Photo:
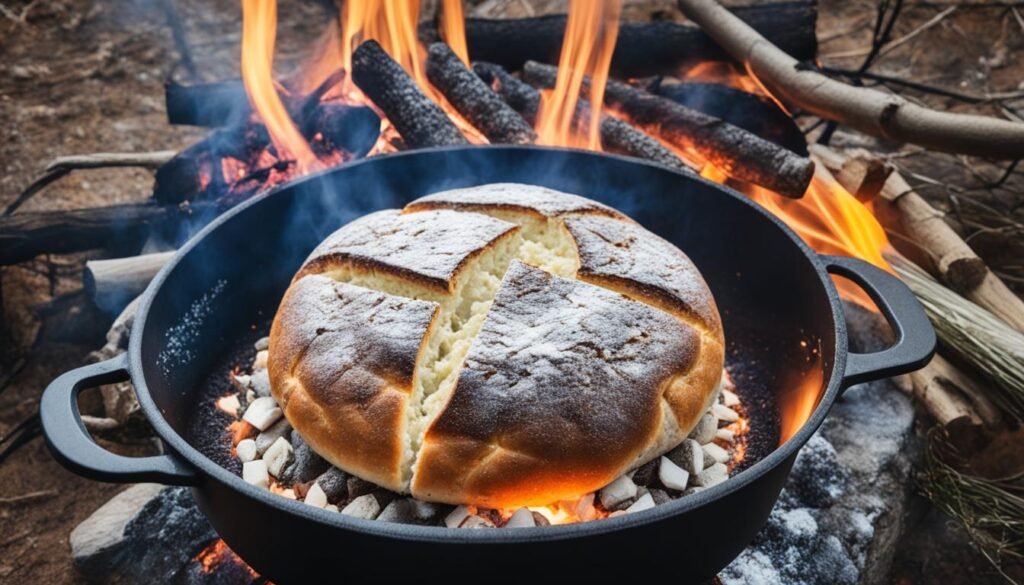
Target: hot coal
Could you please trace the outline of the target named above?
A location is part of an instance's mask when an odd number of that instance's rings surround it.
[[[426,66],[426,73],[431,83],[441,91],[458,112],[486,136],[493,143],[524,144],[533,143],[537,137],[531,125],[511,107],[472,71],[466,67],[454,52],[445,43],[435,43],[430,46]]]
[[[613,75],[625,78],[673,73],[686,62],[710,60],[726,61],[731,59],[697,26],[664,21],[649,22],[625,22],[621,24],[611,66]],[[465,27],[469,53],[475,59],[496,63],[510,70],[519,70],[528,60],[556,63],[559,57],[566,24],[565,14],[531,18],[494,20],[466,18]],[[816,24],[818,3],[814,0],[798,1],[731,7],[732,11],[784,51],[800,60],[815,59],[817,51]],[[438,41],[439,37],[434,23],[426,23],[420,30],[420,37],[427,43]]]
[[[722,84],[693,82],[677,83],[664,83],[660,81],[647,89],[653,93],[667,98],[686,107],[717,117],[803,156],[808,156],[806,140],[804,135],[792,118],[777,105],[773,100]]]

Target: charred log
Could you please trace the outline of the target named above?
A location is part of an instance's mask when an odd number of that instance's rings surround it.
[[[624,77],[637,77],[675,72],[684,63],[708,60],[723,61],[731,58],[697,26],[664,21],[652,22],[626,22],[621,25],[611,66],[613,75]],[[496,20],[468,18],[465,25],[469,54],[475,59],[496,63],[510,70],[518,70],[528,61],[556,63],[561,49],[566,21],[564,14],[533,18]],[[817,17],[817,0],[798,0],[789,2],[732,7],[733,13],[799,60],[813,60],[817,53],[816,23]],[[421,38],[427,43],[440,40],[434,23],[428,23],[419,29]]]
[[[402,137],[409,148],[467,144],[467,140],[439,106],[429,99],[417,86],[415,81],[381,47],[377,42],[371,40],[363,43],[357,48],[352,57],[352,78],[355,83],[388,118]]]
[[[229,126],[243,123],[248,117],[251,111],[245,89],[241,80],[229,80],[215,83],[184,85],[169,80],[165,85],[165,102],[168,122],[175,125],[189,125],[207,127]]]
[[[86,209],[19,213],[8,217],[0,218],[0,265],[10,265],[25,261],[42,254],[59,254],[138,244],[154,229],[174,229],[184,223],[211,219],[216,210],[212,203],[187,206],[142,203]]]
[[[693,172],[681,159],[653,138],[622,121],[607,115],[602,115],[600,126],[601,142],[603,147],[610,152],[656,162],[670,168],[685,172]],[[532,125],[539,109],[540,95],[535,88],[513,76],[499,66],[491,63],[474,63],[474,72],[498,95]],[[588,127],[592,111],[590,104],[581,99],[575,115],[574,123],[581,128]]]
[[[714,116],[792,151],[802,156],[808,156],[806,137],[791,117],[778,106],[773,100],[729,86],[711,83],[684,82],[686,83],[660,83],[648,89],[653,93],[672,100],[681,105]]]
[[[380,118],[369,107],[345,105],[326,102],[319,104],[311,114],[306,117],[300,127],[304,136],[312,142],[315,152],[320,155],[340,150],[352,158],[363,158],[377,142],[380,130]]]
[[[814,165],[810,160],[722,120],[620,82],[609,80],[604,97],[606,105],[622,113],[628,120],[646,131],[682,148],[692,148],[708,161],[731,177],[759,185],[791,198],[800,198],[809,184],[814,172]],[[554,66],[531,62],[524,66],[525,80],[532,85],[546,88],[554,87],[558,71]],[[589,91],[589,80],[586,80],[583,91]]]
[[[529,123],[476,75],[466,67],[455,53],[445,43],[434,43],[429,48],[426,70],[427,76],[431,83],[441,91],[456,110],[486,136],[492,143],[523,144],[533,143],[538,138]]]

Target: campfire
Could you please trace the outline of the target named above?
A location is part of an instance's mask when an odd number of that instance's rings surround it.
[[[129,230],[163,253],[88,263],[85,276],[88,293],[97,305],[118,318],[98,358],[109,359],[124,350],[136,298],[179,246],[216,217],[246,200],[355,161],[413,150],[453,146],[530,145],[587,150],[627,157],[727,186],[774,215],[818,254],[858,258],[903,280],[923,303],[940,336],[942,354],[925,367],[895,382],[955,439],[1001,432],[1023,419],[1024,304],[889,162],[866,150],[829,148],[827,139],[838,124],[878,137],[947,152],[1016,160],[1024,150],[1021,123],[936,111],[870,88],[845,85],[818,63],[817,3],[807,0],[724,9],[709,0],[679,0],[688,21],[628,19],[628,2],[568,0],[566,14],[506,19],[471,17],[460,0],[342,2],[297,66],[282,67],[277,42],[277,0],[242,0],[240,79],[208,83],[168,81],[164,90],[170,123],[210,128],[205,137],[181,151],[60,158],[6,210],[0,263],[12,264],[43,254],[79,251],[122,239]],[[570,500],[514,509],[437,504],[390,491],[330,465],[290,425],[272,396],[267,372],[268,322],[260,322],[201,394],[205,402],[192,429],[204,454],[248,483],[284,498],[349,517],[449,529],[526,528],[599,522],[678,501],[728,481],[798,435],[812,417],[829,382],[822,373],[828,362],[817,338],[799,339],[809,372],[780,397],[765,398],[739,367],[745,356],[731,355],[718,396],[686,441],[595,492]],[[151,202],[68,212],[13,214],[27,199],[73,169],[131,165],[156,171]],[[930,443],[928,496],[968,526],[970,533],[991,550],[1011,541],[960,506],[955,488],[965,475],[980,492],[993,493],[946,449]],[[246,582],[261,579],[217,537],[190,549],[188,571],[197,575],[234,575]],[[881,322],[881,312],[863,287],[835,276],[841,298]],[[809,117],[819,117],[827,137],[808,147]],[[996,483],[997,496],[1018,494],[1016,484]],[[84,418],[91,431],[111,424],[97,417]],[[104,390],[111,396],[130,395],[129,384]]]

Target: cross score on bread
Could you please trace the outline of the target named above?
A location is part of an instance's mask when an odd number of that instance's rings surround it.
[[[591,492],[682,442],[714,399],[725,359],[722,326],[712,296],[696,267],[681,251],[617,211],[584,198],[534,186],[495,184],[428,195],[399,210],[380,211],[352,222],[328,237],[308,258],[283,298],[271,330],[268,364],[273,393],[293,426],[318,453],[340,468],[389,489],[432,501],[503,508],[547,504]]]

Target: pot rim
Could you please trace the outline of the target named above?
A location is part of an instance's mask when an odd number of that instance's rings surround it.
[[[647,172],[670,173],[688,181],[697,181],[750,207],[781,230],[811,264],[828,299],[835,333],[834,356],[827,384],[810,416],[796,433],[759,461],[722,483],[694,494],[640,512],[590,522],[506,530],[457,530],[444,527],[390,523],[356,518],[314,507],[278,495],[250,484],[204,455],[171,427],[150,395],[142,364],[142,342],[149,311],[159,291],[179,263],[211,233],[249,208],[300,183],[360,165],[372,165],[383,157],[366,158],[316,172],[281,184],[238,205],[217,217],[187,241],[153,279],[140,301],[128,349],[130,375],[140,406],[159,437],[174,451],[200,472],[200,490],[203,481],[214,480],[242,495],[317,523],[386,538],[451,543],[504,543],[552,541],[603,534],[659,522],[703,506],[744,488],[794,456],[823,422],[841,390],[848,352],[846,324],[838,292],[820,257],[787,225],[759,205],[731,189],[698,176],[684,174],[650,162],[624,156],[567,148],[542,147],[529,145],[475,145],[421,149],[385,155],[389,157],[416,157],[430,154],[491,151],[496,154],[521,151],[550,151],[587,157],[608,158],[647,168]]]

